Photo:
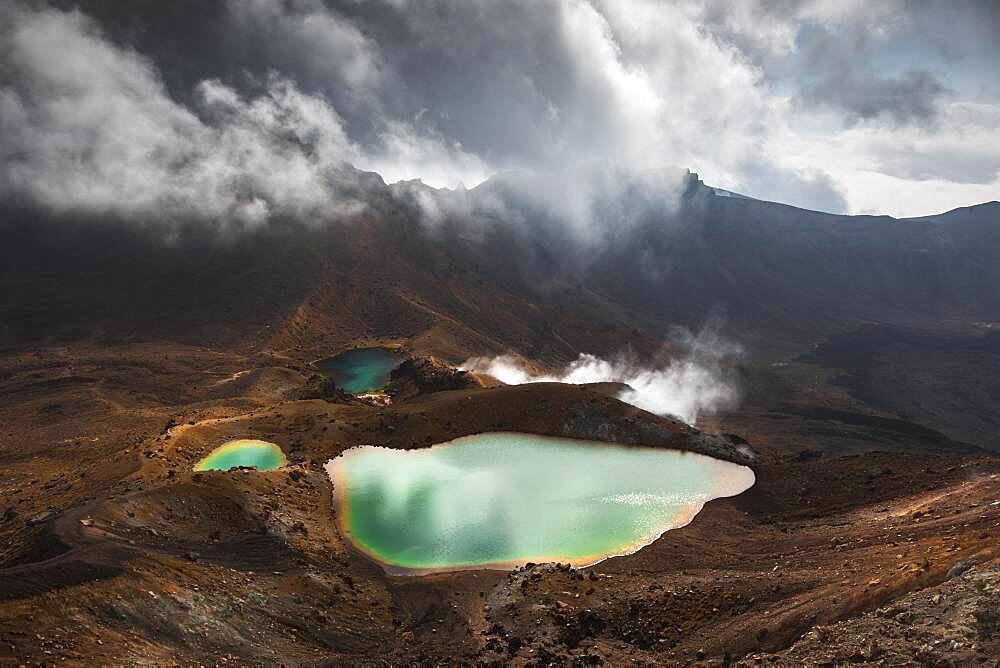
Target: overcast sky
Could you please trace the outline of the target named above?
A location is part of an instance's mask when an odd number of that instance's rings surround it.
[[[37,201],[55,210],[232,217],[250,225],[278,212],[304,216],[329,205],[328,179],[343,163],[378,172],[389,182],[417,177],[434,186],[475,185],[498,170],[550,170],[598,161],[639,168],[687,166],[709,184],[759,197],[832,212],[921,215],[1000,198],[1000,3],[989,1],[764,0],[655,2],[644,0],[290,0],[6,2],[0,10],[0,148],[4,157],[0,195]]]

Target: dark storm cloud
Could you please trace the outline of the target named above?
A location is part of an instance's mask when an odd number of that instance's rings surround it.
[[[809,0],[751,0],[738,4],[705,0],[704,27],[721,40],[732,45],[759,68],[767,82],[779,89],[792,91],[800,104],[841,112],[847,122],[884,121],[898,125],[925,125],[936,119],[943,97],[968,83],[965,79],[987,80],[1000,54],[1000,5],[992,0],[959,2],[943,1],[907,2],[888,0],[860,3],[826,3]]]
[[[866,25],[860,16],[853,20],[832,25],[816,26],[799,35],[798,102],[808,105],[822,105],[842,112],[847,123],[883,119],[898,124],[930,124],[938,114],[940,100],[949,90],[938,76],[925,70],[909,69],[897,75],[881,75],[875,66],[878,23]]]
[[[145,0],[130,4],[66,0],[65,9],[80,5],[86,14],[98,18],[110,40],[145,54],[159,67],[172,96],[187,102],[199,81],[215,78],[243,92],[275,69],[305,92],[322,94],[338,112],[357,142],[378,145],[387,119],[402,120],[457,141],[471,151],[503,162],[516,157],[533,163],[550,155],[553,104],[575,109],[582,100],[572,97],[573,61],[558,40],[558,7],[556,3],[506,2],[415,3],[404,6],[390,2],[322,2],[318,0],[243,0],[167,3]]]
[[[724,86],[712,86],[702,67],[727,68],[734,64],[690,31],[691,19],[679,11],[659,19],[677,27],[668,54],[650,53],[648,34],[633,42],[615,34],[621,26],[611,24],[616,13],[627,19],[629,12],[578,1],[434,2],[345,2],[235,0],[225,3],[143,3],[125,6],[91,0],[82,4],[86,13],[98,16],[113,41],[150,57],[174,98],[188,103],[195,86],[204,79],[217,79],[244,94],[275,69],[305,92],[322,94],[339,114],[354,141],[376,152],[427,137],[478,157],[495,168],[553,168],[584,160],[609,160],[629,163],[646,156],[650,165],[690,160],[704,136],[726,136],[730,125],[738,125],[742,136],[763,131],[733,112],[722,118],[702,102],[726,93]],[[655,78],[643,59],[669,56],[671,72]],[[752,110],[755,101],[731,105]]]
[[[917,70],[908,71],[898,77],[880,78],[873,72],[859,72],[852,69],[828,73],[824,78],[810,82],[801,89],[801,99],[809,104],[825,105],[844,111],[848,122],[886,117],[898,124],[929,124],[937,117],[939,100],[948,90],[938,78],[929,72]]]
[[[143,183],[168,184],[166,202],[194,202],[198,183],[216,183],[205,211],[271,215],[294,202],[318,203],[325,194],[334,165],[349,164],[381,173],[388,181],[419,177],[436,186],[473,185],[499,169],[562,170],[600,161],[637,169],[665,166],[691,167],[713,184],[755,196],[833,211],[883,206],[884,202],[854,202],[855,194],[879,191],[845,185],[862,164],[882,164],[889,175],[986,183],[997,153],[988,149],[959,165],[965,147],[991,135],[991,113],[969,112],[986,124],[957,123],[955,102],[994,109],[1000,96],[991,73],[997,51],[997,7],[989,3],[897,2],[836,3],[817,0],[678,1],[618,0],[231,0],[224,2],[137,0],[37,0],[7,5],[16,22],[38,28],[40,17],[64,30],[47,51],[6,39],[3,92],[7,190],[68,206],[118,201],[117,207],[136,211],[151,205]],[[838,136],[858,128],[905,134],[908,153],[891,157],[862,134]],[[70,59],[79,87],[44,64],[51,58]],[[278,177],[295,172],[296,165],[315,189],[292,189]],[[74,105],[89,111],[77,119],[60,112]],[[940,166],[919,156],[942,155]],[[68,170],[74,159],[88,170]],[[947,136],[939,147],[926,143]],[[72,187],[55,187],[65,177]]]
[[[339,2],[337,8],[360,23],[382,47],[382,54],[404,84],[394,99],[396,106],[414,116],[418,114],[477,154],[501,164],[535,164],[558,161],[557,153],[574,149],[571,140],[560,137],[584,129],[598,137],[604,134],[599,99],[584,100],[573,57],[565,47],[560,30],[560,15],[558,3],[523,1],[499,3],[474,1],[469,2],[407,3],[402,13],[390,2],[357,3]],[[571,117],[583,109],[593,108],[592,123]]]

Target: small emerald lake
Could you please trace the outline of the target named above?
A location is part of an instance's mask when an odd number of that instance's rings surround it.
[[[287,463],[285,455],[277,445],[264,441],[249,439],[241,439],[228,442],[217,448],[195,465],[194,471],[220,470],[224,471],[237,467],[249,467],[264,471],[273,470],[279,468]]]
[[[390,373],[405,359],[404,355],[395,349],[380,347],[350,350],[332,357],[317,361],[316,366],[339,386],[348,392],[355,394],[379,390],[385,387],[389,380]]]
[[[635,552],[668,530],[686,525],[710,499],[740,494],[755,483],[752,469],[698,454],[666,449],[635,447],[509,432],[477,434],[423,449],[405,451],[371,446],[353,447],[325,465],[334,485],[338,527],[351,544],[393,572],[414,573],[491,567],[508,569],[530,561],[563,561],[579,566],[595,563],[607,557]]]

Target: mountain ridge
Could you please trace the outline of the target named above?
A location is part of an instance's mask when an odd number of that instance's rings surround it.
[[[312,356],[356,338],[395,338],[426,342],[427,352],[460,362],[463,355],[511,351],[546,363],[568,362],[579,352],[609,353],[626,345],[650,352],[675,324],[696,328],[720,311],[750,345],[786,344],[798,349],[815,339],[874,319],[909,327],[1000,318],[1000,203],[990,202],[914,219],[827,214],[749,198],[718,197],[694,173],[682,170],[679,187],[650,187],[648,181],[601,180],[582,200],[563,206],[573,192],[529,193],[484,184],[467,191],[439,190],[409,182],[387,185],[376,173],[361,174],[357,181],[368,206],[358,215],[337,221],[274,225],[216,242],[199,232],[165,244],[154,232],[123,223],[67,222],[33,212],[6,210],[0,221],[7,242],[0,254],[0,276],[9,287],[0,303],[0,341],[14,342],[100,337],[132,339],[165,336],[196,344],[214,341]]]

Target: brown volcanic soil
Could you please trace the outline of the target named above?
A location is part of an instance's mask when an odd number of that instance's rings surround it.
[[[729,440],[705,440],[681,425],[646,414],[609,397],[608,388],[543,385],[458,390],[415,397],[390,406],[289,399],[310,381],[308,367],[276,355],[249,355],[162,343],[111,346],[94,344],[43,348],[0,356],[0,465],[0,663],[159,664],[556,663],[721,664],[725,661],[904,661],[961,665],[998,654],[996,575],[1000,528],[1000,459],[870,413],[815,375],[751,371],[750,395],[743,409],[709,423],[712,430],[740,433],[753,444],[758,483],[739,498],[714,500],[686,527],[669,533],[640,552],[576,571],[545,564],[514,573],[480,571],[419,577],[391,577],[345,544],[334,526],[331,488],[321,464],[344,449],[364,442],[412,448],[480,431],[517,430],[684,447],[729,447]],[[191,464],[225,439],[253,436],[277,442],[289,456],[289,468],[272,472],[190,473]]]
[[[415,215],[390,199],[383,183],[365,215],[346,221],[325,221],[309,228],[277,226],[231,239],[206,240],[195,230],[180,230],[180,238],[171,242],[127,225],[56,225],[24,215],[0,215],[0,285],[0,346],[21,350],[31,344],[97,339],[104,343],[177,341],[252,355],[261,350],[279,351],[301,363],[351,347],[405,342],[419,352],[459,361],[469,356],[515,351],[541,363],[568,362],[583,350],[603,354],[619,352],[622,340],[641,353],[657,350],[659,342],[635,311],[627,312],[612,299],[569,278],[527,279],[510,266],[484,267],[482,257],[510,258],[523,252],[517,247],[483,245],[442,229],[430,234]]]

